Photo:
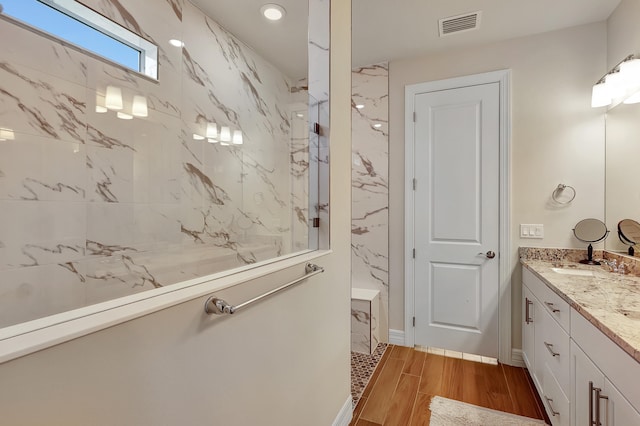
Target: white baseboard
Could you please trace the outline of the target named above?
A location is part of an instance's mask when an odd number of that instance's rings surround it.
[[[405,332],[402,330],[396,330],[390,329],[389,332],[389,343],[395,345],[401,346],[405,346]]]
[[[511,361],[511,365],[513,366],[520,367],[526,367],[523,356],[523,353],[521,349],[512,349]]]
[[[353,409],[352,404],[353,402],[351,394],[348,398],[336,417],[332,425],[333,426],[349,426],[350,423],[353,417]]]

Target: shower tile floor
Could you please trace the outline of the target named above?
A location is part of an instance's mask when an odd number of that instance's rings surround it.
[[[372,355],[351,351],[351,391],[353,402],[352,408],[355,408],[376,368],[383,356],[388,346],[386,343],[379,343]]]

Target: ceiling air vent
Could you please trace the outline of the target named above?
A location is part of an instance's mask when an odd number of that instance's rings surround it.
[[[440,37],[456,33],[474,30],[478,28],[480,22],[481,12],[477,12],[469,13],[450,17],[439,20],[439,33]]]

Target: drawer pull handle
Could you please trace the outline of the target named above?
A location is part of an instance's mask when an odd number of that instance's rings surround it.
[[[553,357],[560,356],[560,354],[554,351],[553,348],[553,344],[547,343],[549,342],[544,342],[544,344],[547,348],[550,353]]]
[[[556,415],[560,415],[560,412],[556,411],[553,406],[553,399],[550,398],[545,396],[546,401],[547,400],[549,407],[551,411],[552,416],[555,417]]]
[[[601,394],[602,390],[601,388],[594,387],[592,380],[589,383],[589,416],[590,426],[602,426],[600,419],[600,399],[608,400],[608,396],[603,395]],[[593,412],[593,407],[594,401],[595,403],[595,419],[592,418]],[[595,390],[595,401],[593,399],[593,394]]]
[[[559,313],[560,311],[560,309],[556,308],[554,304],[555,303],[549,302],[545,302],[545,303],[553,313]]]
[[[525,320],[526,324],[530,324],[534,321],[533,320],[530,316],[530,305],[534,304],[533,303],[532,301],[527,298],[525,298],[526,305],[525,308]]]
[[[589,383],[589,426],[593,426],[595,422],[594,423],[593,416],[593,398],[594,388],[593,383],[591,380]]]

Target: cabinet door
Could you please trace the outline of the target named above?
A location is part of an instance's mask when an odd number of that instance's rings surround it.
[[[601,396],[608,398],[601,400],[601,424],[609,426],[625,426],[640,425],[640,415],[613,385],[608,379],[605,379],[605,384]],[[606,417],[607,422],[603,421]]]
[[[604,389],[605,379],[603,374],[586,355],[575,342],[571,341],[571,400],[573,404],[571,423],[572,426],[582,426],[591,425],[595,417],[595,393],[592,388]]]
[[[535,344],[535,335],[534,331],[536,316],[536,309],[538,302],[529,289],[525,286],[523,286],[523,306],[522,310],[523,314],[523,327],[522,331],[523,335],[523,358],[531,374],[535,374],[534,364],[535,362],[534,352]]]

